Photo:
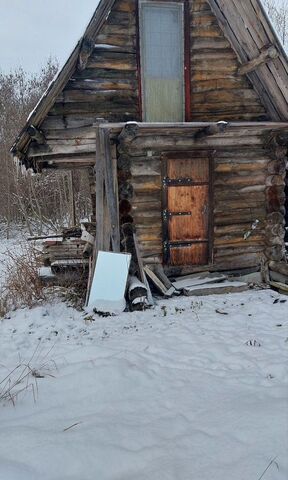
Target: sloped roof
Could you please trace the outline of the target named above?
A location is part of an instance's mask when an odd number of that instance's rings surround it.
[[[219,23],[224,34],[231,44],[241,65],[259,57],[264,50],[272,46],[277,49],[277,57],[271,59],[247,74],[273,121],[288,121],[288,61],[287,56],[270,21],[260,0],[207,0]],[[101,0],[83,36],[79,41],[66,63],[52,82],[28,118],[26,123],[11,149],[12,153],[17,156],[26,152],[30,139],[27,130],[30,125],[40,127],[50,109],[79,64],[79,56],[86,44],[93,40],[102,27],[110,12],[115,0]]]
[[[255,89],[258,93],[272,120],[278,121],[288,120],[288,59],[283,47],[260,0],[208,0],[212,10],[217,18],[225,36],[230,42],[239,59],[240,64],[244,64],[253,59],[257,58],[263,51],[271,46],[275,46],[278,56],[259,66],[253,71],[247,74]]]
[[[34,109],[28,117],[25,125],[16,140],[11,149],[11,152],[17,156],[17,152],[23,153],[27,147],[30,140],[27,130],[29,126],[39,127],[45,118],[57,97],[60,94],[78,66],[79,56],[83,48],[97,35],[108,16],[115,0],[100,0],[91,20],[86,29],[83,35],[77,44],[67,61],[62,68],[57,74],[48,87]]]

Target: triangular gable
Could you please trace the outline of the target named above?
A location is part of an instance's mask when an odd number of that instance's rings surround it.
[[[284,51],[259,0],[245,0],[245,5],[242,0],[207,0],[221,28],[224,35],[228,40],[238,58],[239,63],[245,66],[249,61],[261,58],[269,47],[274,46],[277,55],[248,72],[247,75],[271,119],[275,121],[288,120],[288,62]],[[55,102],[61,98],[61,93],[75,72],[85,68],[86,60],[92,52],[95,38],[101,38],[102,29],[116,0],[101,0],[82,38],[78,43],[65,65],[51,84],[29,117],[26,124],[12,148],[13,155],[20,156],[26,153],[30,140],[27,130],[30,125],[40,127]]]
[[[255,69],[247,74],[257,92],[270,115],[272,120],[288,120],[288,62],[286,54],[270,21],[260,0],[208,0],[212,10],[217,18],[224,34],[231,44],[238,57],[240,64],[246,64],[250,61],[258,58],[273,45],[276,49],[276,58],[270,58],[268,62],[260,64]]]

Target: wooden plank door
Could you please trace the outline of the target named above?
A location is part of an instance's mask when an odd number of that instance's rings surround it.
[[[166,158],[165,163],[166,175],[163,180],[164,197],[165,205],[163,212],[164,236],[164,256],[166,263],[173,266],[196,265],[205,265],[209,263],[209,232],[211,227],[210,216],[210,161],[207,153],[200,152],[198,154],[186,152],[183,154],[179,154],[173,158]]]

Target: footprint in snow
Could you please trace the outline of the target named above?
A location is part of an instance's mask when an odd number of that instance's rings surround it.
[[[259,347],[262,345],[256,340],[249,340],[246,342],[244,343],[248,346]]]

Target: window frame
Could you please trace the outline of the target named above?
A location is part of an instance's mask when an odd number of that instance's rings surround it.
[[[191,109],[190,102],[191,98],[190,87],[190,24],[189,0],[138,0],[137,17],[137,61],[138,79],[139,103],[140,119],[146,123],[144,81],[144,66],[142,57],[143,47],[142,43],[143,39],[142,31],[143,25],[142,23],[143,19],[142,10],[143,6],[148,5],[159,7],[168,8],[172,5],[181,6],[182,30],[182,64],[183,62],[182,75],[183,100],[182,109],[182,121],[185,122],[190,121],[191,113]]]

